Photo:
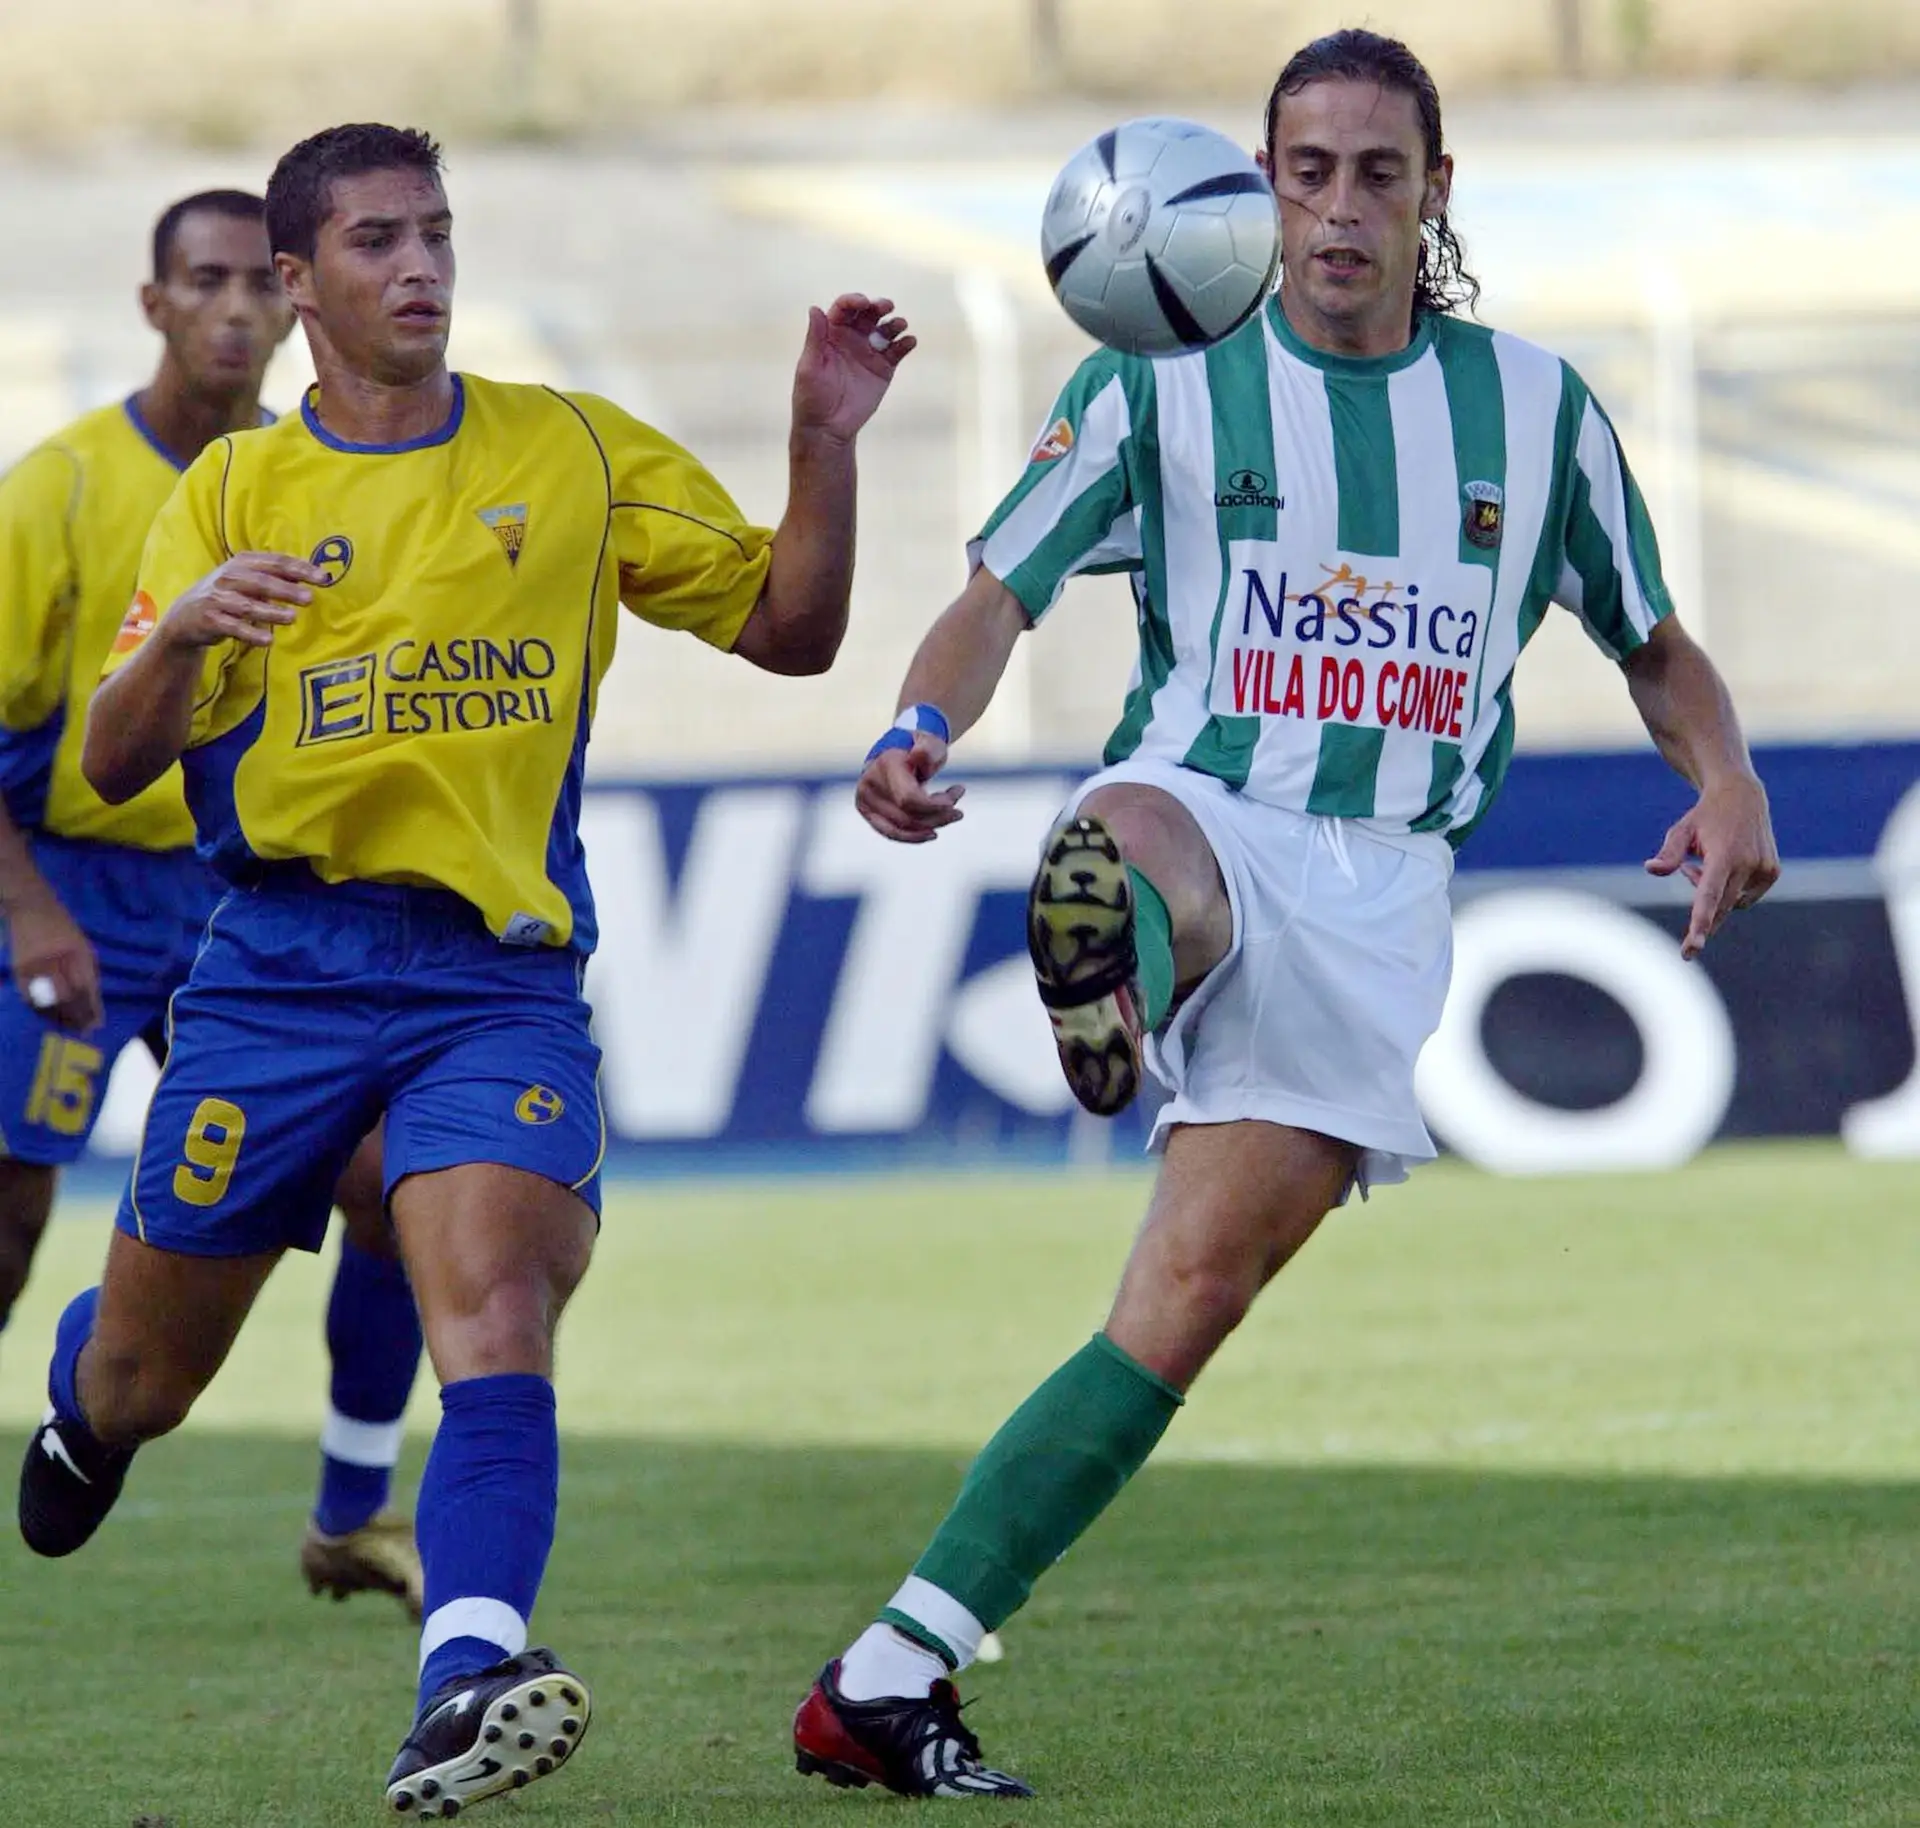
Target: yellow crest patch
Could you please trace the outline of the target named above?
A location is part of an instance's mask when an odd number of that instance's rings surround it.
[[[478,510],[476,515],[498,539],[510,565],[516,567],[525,542],[528,520],[528,504],[519,503]]]
[[[542,1085],[536,1084],[527,1088],[516,1101],[514,1109],[517,1119],[524,1124],[537,1125],[551,1123],[561,1116],[565,1108],[564,1100],[558,1093]]]

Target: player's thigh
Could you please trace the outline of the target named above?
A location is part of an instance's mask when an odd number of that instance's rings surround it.
[[[344,1012],[321,1000],[223,976],[218,959],[203,983],[201,969],[175,1000],[168,1060],[150,1103],[136,1164],[119,1213],[119,1228],[160,1249],[198,1256],[240,1256],[289,1248],[319,1249],[332,1210],[334,1185],[377,1114],[369,1050]]]
[[[590,1259],[598,1224],[597,1213],[576,1191],[541,1173],[491,1162],[478,1161],[406,1176],[394,1188],[389,1201],[432,1361],[442,1384],[513,1371],[551,1376],[553,1332]]]
[[[1115,1299],[1106,1330],[1114,1342],[1175,1386],[1185,1389],[1242,1317],[1260,1290],[1311,1237],[1328,1211],[1342,1200],[1357,1164],[1356,1146],[1303,1128],[1257,1121],[1236,1122],[1177,1126],[1167,1139],[1162,1170]]]
[[[335,1185],[332,1199],[342,1218],[346,1237],[356,1248],[374,1255],[392,1258],[398,1251],[386,1210],[384,1169],[381,1128],[378,1124],[358,1144]]]
[[[241,1256],[191,1256],[157,1248],[118,1231],[111,1237],[81,1393],[91,1423],[106,1439],[145,1439],[176,1426],[220,1367],[280,1253],[276,1250]]]
[[[579,992],[577,965],[558,953],[514,960],[511,969],[452,972],[411,1021],[409,1031],[394,1033],[395,1055],[383,1129],[384,1177],[390,1203],[406,1178],[482,1163],[520,1170],[573,1191],[596,1214],[605,1133],[598,1081],[600,1053],[591,1036],[589,1007]]]
[[[56,1190],[58,1170],[50,1165],[0,1159],[0,1330],[6,1326],[14,1304],[26,1284],[39,1243],[44,1234]]]
[[[388,1199],[436,1367],[444,1381],[500,1370],[547,1370],[553,1325],[585,1266],[597,1224],[604,1125],[598,1086],[599,1058],[574,962],[561,953],[500,961],[497,952],[470,973],[456,973],[424,1007],[411,1048],[402,1048],[382,1130]]]
[[[1126,861],[1150,880],[1166,902],[1173,935],[1177,981],[1184,986],[1200,979],[1227,954],[1233,939],[1233,913],[1219,861],[1196,816],[1171,792],[1143,781],[1123,779],[1092,787],[1078,800],[1075,811],[1099,818],[1114,836]]]

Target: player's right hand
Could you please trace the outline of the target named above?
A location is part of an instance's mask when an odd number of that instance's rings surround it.
[[[256,648],[271,646],[274,628],[292,623],[297,608],[311,601],[314,589],[328,584],[328,574],[306,560],[276,553],[244,552],[233,556],[179,596],[153,630],[155,639],[179,648],[206,648],[231,639]]]
[[[911,748],[888,748],[868,762],[856,787],[855,798],[857,810],[878,833],[896,842],[917,844],[931,841],[943,827],[963,818],[958,804],[966,789],[959,784],[930,792],[926,785],[945,763],[949,746],[924,729],[916,734]]]
[[[98,1027],[104,1016],[96,955],[89,941],[51,889],[18,903],[7,917],[11,974],[24,1001],[65,1030],[83,1034]],[[52,1001],[46,1002],[46,987],[51,985]],[[35,983],[42,987],[36,1000]]]

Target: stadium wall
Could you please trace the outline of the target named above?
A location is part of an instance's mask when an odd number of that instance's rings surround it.
[[[858,820],[844,776],[599,784],[588,793],[583,822],[603,931],[588,981],[603,1052],[611,1172],[1127,1160],[1142,1141],[1138,1112],[1110,1126],[1076,1114],[1058,1072],[1025,961],[1021,904],[1038,843],[1073,781],[1070,771],[968,772],[967,818],[930,847],[886,845]],[[1717,1137],[1841,1134],[1862,1154],[1920,1154],[1920,743],[1775,747],[1760,751],[1788,869],[1764,905],[1732,920],[1696,967],[1678,959],[1687,895],[1640,868],[1687,802],[1686,790],[1653,754],[1524,754],[1456,873],[1456,982],[1447,1022],[1422,1062],[1421,1093],[1435,1134],[1466,1157],[1508,1172],[1649,1168],[1680,1162]],[[112,1084],[95,1143],[103,1158],[131,1153],[153,1073],[132,1049]]]
[[[908,32],[892,0],[516,0],[420,0],[405,9],[367,0],[0,0],[0,139],[38,145],[147,135],[218,148],[287,140],[339,118],[418,118],[457,138],[541,139],[649,128],[657,110],[873,100],[999,105],[1070,93],[1164,106],[1169,98],[1245,100],[1298,43],[1356,18],[1412,41],[1449,95],[1562,77],[1879,79],[1920,70],[1920,12],[1907,0],[1487,0],[1443,10],[1428,0],[1214,0],[1202,9],[1171,0],[951,0],[915,9]]]

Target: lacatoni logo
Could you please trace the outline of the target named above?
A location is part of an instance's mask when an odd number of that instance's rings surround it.
[[[1408,730],[1459,741],[1471,711],[1491,585],[1484,569],[1454,565],[1426,582],[1400,582],[1379,575],[1380,563],[1343,558],[1295,567],[1280,563],[1270,542],[1232,542],[1227,596],[1210,706],[1218,714]]]
[[[553,724],[556,715],[550,683],[558,667],[554,648],[542,638],[455,637],[442,641],[405,638],[383,650],[310,666],[300,674],[301,708],[300,746],[375,735],[400,736],[475,733],[515,724]]]

